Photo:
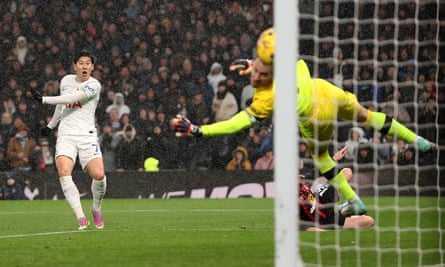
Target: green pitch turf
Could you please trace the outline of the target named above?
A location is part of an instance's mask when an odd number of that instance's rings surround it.
[[[167,200],[151,199],[106,199],[103,206],[105,225],[104,230],[97,230],[92,226],[85,231],[76,231],[76,219],[65,201],[0,201],[0,266],[179,266],[222,267],[237,266],[274,266],[274,244],[273,199],[245,199],[212,200],[172,199]],[[437,198],[425,198],[401,197],[397,203],[390,197],[377,199],[364,198],[370,209],[369,214],[376,218],[376,227],[368,230],[354,231],[331,231],[322,233],[300,232],[300,251],[307,266],[420,266],[433,265],[440,266],[444,264],[444,212],[441,208],[445,203]],[[84,208],[89,209],[91,201],[83,200]]]

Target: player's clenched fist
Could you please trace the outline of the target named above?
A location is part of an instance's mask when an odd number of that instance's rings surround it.
[[[199,126],[191,123],[190,120],[181,115],[178,114],[177,116],[170,121],[170,125],[173,131],[176,132],[176,136],[180,137],[185,136],[194,136],[198,137],[202,136],[201,130]]]
[[[253,66],[253,62],[251,60],[247,59],[238,59],[234,61],[233,61],[229,67],[230,70],[233,71],[238,71],[238,73],[242,76],[249,74],[251,71]]]

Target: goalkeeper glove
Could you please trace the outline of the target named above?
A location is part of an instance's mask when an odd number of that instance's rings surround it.
[[[43,137],[48,137],[51,133],[53,129],[52,129],[47,126],[43,126],[45,127],[41,127],[39,133],[40,131],[40,136]]]
[[[33,98],[39,102],[41,103],[42,101],[42,95],[40,93],[33,89],[31,89],[31,93]]]
[[[230,70],[233,71],[238,71],[238,73],[242,76],[244,76],[251,73],[253,67],[253,63],[251,60],[247,59],[238,59],[234,61],[233,61],[229,67]]]
[[[181,115],[177,115],[176,118],[175,118],[171,120],[171,125],[172,129],[176,132],[176,136],[178,137],[189,136],[193,136],[198,137],[202,136],[201,128],[197,125],[192,124],[189,119],[188,119]]]

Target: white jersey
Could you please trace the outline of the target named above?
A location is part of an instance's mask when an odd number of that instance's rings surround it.
[[[97,136],[95,120],[95,112],[100,98],[101,86],[100,82],[91,76],[87,81],[81,83],[76,81],[76,75],[71,74],[63,77],[60,83],[60,95],[72,94],[81,91],[86,97],[86,101],[63,105],[59,104],[59,108],[56,108],[54,116],[59,121],[58,134],[60,136]],[[55,114],[59,111],[59,114]]]

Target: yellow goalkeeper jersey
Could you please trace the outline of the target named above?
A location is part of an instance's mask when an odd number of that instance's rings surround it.
[[[299,115],[299,126],[303,137],[312,139],[316,131],[318,141],[328,141],[332,137],[333,131],[333,121],[338,118],[350,120],[360,110],[360,106],[354,95],[345,91],[322,79],[312,79],[308,68],[304,60],[297,61],[297,80],[298,94],[297,111]],[[255,121],[264,119],[271,115],[274,107],[275,93],[275,82],[271,86],[262,88],[256,88],[254,92],[252,104],[244,110],[238,113],[229,120],[202,126],[202,132],[204,136],[212,136],[229,134],[234,133],[251,126]],[[309,142],[310,146],[314,142]]]

